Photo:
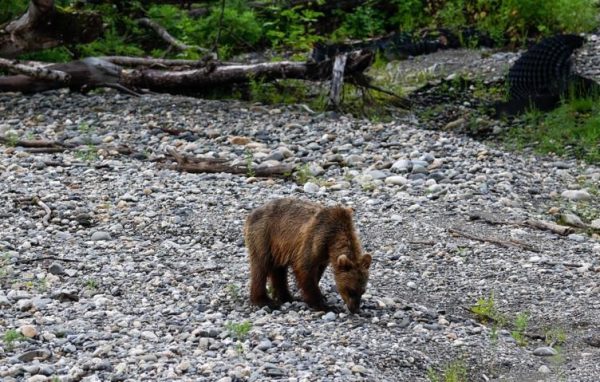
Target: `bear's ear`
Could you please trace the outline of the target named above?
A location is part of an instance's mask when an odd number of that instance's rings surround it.
[[[370,266],[372,261],[372,257],[370,254],[366,254],[362,257],[361,262],[361,264],[364,269],[369,269]]]
[[[351,268],[352,264],[349,258],[345,255],[340,255],[337,259],[337,267],[342,270],[346,270]]]
[[[348,206],[349,207],[345,207],[345,208],[351,216],[353,215],[354,211],[354,209],[352,207]]]

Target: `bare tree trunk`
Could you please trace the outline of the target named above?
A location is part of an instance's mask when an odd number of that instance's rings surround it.
[[[80,11],[67,11],[56,9],[53,0],[31,0],[27,12],[19,18],[5,25],[0,31],[0,57],[12,58],[24,53],[55,47],[65,43],[86,43],[94,40],[102,33],[102,18],[97,13]]]

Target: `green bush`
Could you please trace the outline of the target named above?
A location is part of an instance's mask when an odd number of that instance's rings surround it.
[[[310,50],[315,42],[322,41],[324,37],[316,35],[315,24],[322,13],[298,5],[288,9],[273,6],[269,7],[273,18],[264,21],[263,25],[265,36],[270,42],[273,47],[300,50]]]
[[[384,33],[384,23],[386,19],[382,12],[368,5],[362,5],[358,7],[351,13],[346,14],[342,24],[339,29],[334,32],[334,35],[341,37],[348,37],[358,39],[362,39],[375,36]]]

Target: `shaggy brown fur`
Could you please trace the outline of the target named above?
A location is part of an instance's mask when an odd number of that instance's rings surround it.
[[[315,203],[294,199],[279,199],[270,202],[252,211],[248,217],[244,229],[246,245],[249,253],[250,271],[251,275],[250,296],[251,301],[254,305],[276,307],[280,303],[292,300],[287,281],[287,268],[292,267],[299,288],[306,303],[314,309],[327,310],[326,301],[319,288],[318,284],[328,264],[331,264],[338,291],[351,312],[357,312],[369,277],[369,269],[372,257],[363,253],[352,222],[352,210],[341,206],[325,207]],[[270,280],[276,302],[267,295],[266,280]]]

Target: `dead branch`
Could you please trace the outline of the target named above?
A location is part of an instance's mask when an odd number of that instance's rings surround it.
[[[503,240],[491,237],[484,237],[473,234],[467,232],[452,228],[448,228],[449,232],[456,235],[465,237],[469,239],[478,241],[491,243],[499,245],[505,247],[520,247],[526,250],[534,252],[541,252],[538,248],[518,240]]]
[[[23,151],[27,152],[31,154],[37,154],[50,153],[48,154],[58,153],[66,151],[67,148],[63,147],[38,147],[34,148],[25,148]]]
[[[225,268],[222,266],[216,266],[214,267],[210,267],[197,270],[193,273],[199,274],[207,272],[219,271]]]
[[[571,234],[575,231],[572,227],[564,226],[550,222],[538,220],[527,220],[522,223],[523,226],[527,226],[544,230],[548,230],[554,233],[564,236]]]
[[[481,220],[494,225],[510,225],[523,226],[545,230],[564,236],[571,234],[575,231],[572,227],[564,226],[554,223],[540,220],[530,219],[522,221],[509,221],[498,219],[495,215],[482,211],[473,211],[469,213],[469,220]]]
[[[230,65],[233,63],[229,63],[220,61],[217,62],[213,54],[209,54],[198,60],[174,59],[145,58],[141,57],[113,56],[107,56],[99,57],[99,59],[107,61],[117,65],[129,67],[136,67],[140,66],[160,68],[185,67],[188,68],[200,68],[205,67],[211,64],[222,66],[223,65]]]
[[[35,258],[29,259],[23,259],[16,261],[16,264],[26,264],[38,261],[53,260],[68,262],[80,262],[80,260],[74,259],[63,258],[55,256],[44,256],[42,257]]]
[[[61,147],[63,146],[54,141],[42,140],[17,140],[13,142],[11,139],[5,136],[0,136],[0,143],[9,144],[12,146],[17,146],[29,148],[48,148]]]
[[[43,224],[47,226],[49,223],[49,219],[51,215],[51,209],[37,196],[32,197],[32,201],[42,208],[46,213],[42,219]]]
[[[54,0],[31,0],[27,12],[17,19],[0,28],[0,57],[12,58],[24,53],[55,47],[64,44],[88,43],[99,37],[102,32],[102,17],[95,12],[66,10],[54,7]]]
[[[251,175],[257,177],[290,177],[295,167],[291,165],[284,165],[265,167],[256,166],[251,168],[243,165],[233,165],[227,162],[227,160],[214,158],[193,158],[184,156],[172,149],[168,149],[168,154],[176,160],[177,164],[174,169],[179,171],[193,173],[226,173]]]
[[[136,21],[141,25],[149,27],[155,31],[160,37],[172,46],[178,49],[183,51],[188,50],[196,50],[202,52],[209,52],[209,50],[195,45],[190,45],[186,44],[175,38],[163,27],[154,21],[148,18],[141,18]]]
[[[47,67],[35,66],[26,65],[17,61],[13,61],[2,58],[0,58],[0,69],[6,69],[7,71],[26,75],[33,78],[42,79],[63,83],[67,83],[70,79],[70,75],[64,72],[55,70],[48,69]]]

